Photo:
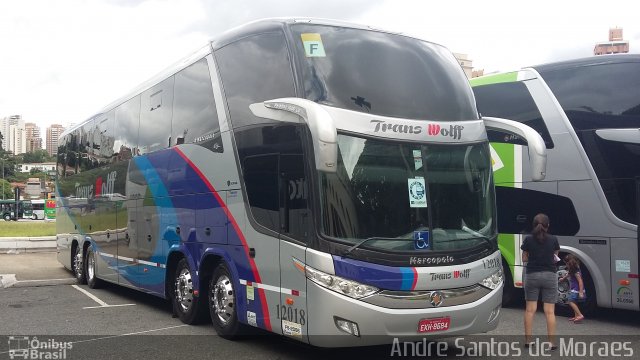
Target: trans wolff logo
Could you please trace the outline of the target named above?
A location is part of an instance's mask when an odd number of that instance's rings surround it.
[[[455,270],[453,273],[453,278],[457,279],[458,278],[465,278],[465,279],[469,278],[470,273],[470,269],[465,269],[463,270]]]
[[[456,270],[452,272],[440,273],[431,273],[431,281],[447,280],[454,279],[467,279],[469,278],[471,269],[464,269],[462,270]]]
[[[373,132],[378,133],[386,133],[409,134],[422,134],[425,127],[428,136],[437,136],[450,137],[456,140],[461,139],[462,131],[465,127],[461,125],[449,125],[449,127],[443,127],[439,124],[435,123],[430,123],[425,126],[415,125],[411,125],[400,123],[391,123],[381,120],[370,120],[370,124],[374,124]]]
[[[461,125],[449,125],[449,129],[443,128],[438,124],[429,124],[427,127],[427,132],[429,136],[447,136],[451,137],[456,140],[460,139],[462,131],[465,127]]]

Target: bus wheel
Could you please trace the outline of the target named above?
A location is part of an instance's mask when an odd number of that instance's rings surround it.
[[[238,321],[236,306],[236,300],[235,291],[229,270],[224,263],[218,266],[214,271],[209,284],[208,291],[209,309],[211,318],[214,328],[219,335],[228,339],[232,339],[239,335],[241,330],[241,325]]]
[[[94,251],[90,247],[87,251],[85,265],[85,269],[86,279],[87,283],[90,288],[97,288],[101,285],[99,280],[96,275],[96,256]]]
[[[81,246],[77,245],[75,249],[74,255],[72,263],[72,269],[75,276],[79,284],[86,284],[86,277],[84,269],[83,260],[82,250]]]
[[[11,219],[11,215],[9,214],[5,214],[3,218],[4,218],[5,221],[10,221]]]
[[[187,260],[183,258],[177,264],[172,285],[172,301],[174,312],[181,321],[186,324],[195,324],[201,321],[205,312],[206,306],[202,304],[206,301],[199,296],[194,295],[194,289],[192,275]]]
[[[38,216],[35,214],[32,215],[32,220],[38,220]]]

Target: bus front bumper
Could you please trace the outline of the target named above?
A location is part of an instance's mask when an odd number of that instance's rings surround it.
[[[324,347],[368,346],[373,345],[390,344],[396,341],[420,341],[424,338],[431,340],[458,335],[465,335],[488,332],[495,329],[499,322],[503,284],[485,296],[473,302],[455,306],[420,309],[391,309],[370,304],[336,293],[309,281],[307,291],[307,303],[309,311],[308,328],[309,341],[312,345]],[[429,323],[431,319],[448,319],[449,324],[445,330],[441,329],[419,332],[420,324]],[[338,328],[337,320],[346,321],[357,325],[357,335],[349,334]]]

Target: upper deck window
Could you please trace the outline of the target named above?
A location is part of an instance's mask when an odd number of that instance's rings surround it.
[[[424,119],[446,121],[478,119],[473,97],[466,78],[459,65],[451,53],[441,46],[404,36],[367,30],[303,24],[295,24],[292,28],[296,56],[300,61],[304,85],[304,97],[315,102],[346,109],[386,116],[413,119]]]
[[[257,124],[263,124],[271,121],[254,116],[249,109],[249,104],[284,97],[296,97],[293,75],[283,32],[269,32],[243,38],[216,51],[215,55],[219,68],[226,99],[230,114],[232,129],[238,129]]]

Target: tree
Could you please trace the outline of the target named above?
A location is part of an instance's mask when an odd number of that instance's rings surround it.
[[[0,158],[0,174],[4,175],[4,178],[7,179],[12,177],[15,176],[15,170],[16,164],[15,160],[11,157],[7,158]]]
[[[0,147],[0,174],[4,176],[5,179],[12,177],[15,175],[16,160],[12,153],[4,150]]]
[[[23,154],[23,163],[41,163],[49,161],[51,161],[51,159],[46,150],[40,149],[33,152],[31,152]]]
[[[3,198],[6,199],[13,199],[14,195],[13,190],[10,183],[9,182],[5,180],[0,178],[0,194],[4,194]]]

